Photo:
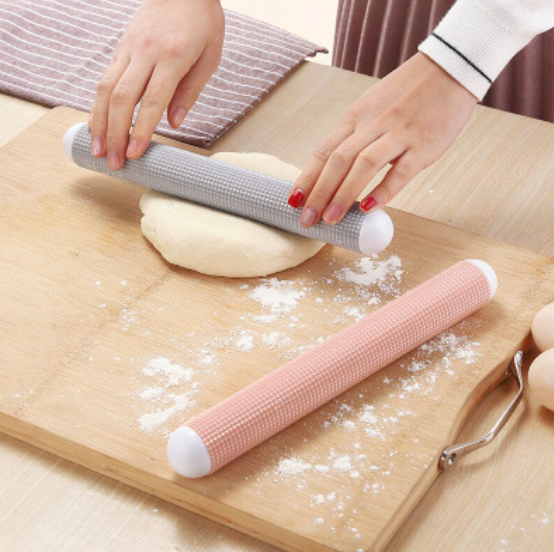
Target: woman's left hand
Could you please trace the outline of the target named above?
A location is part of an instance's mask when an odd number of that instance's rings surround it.
[[[289,197],[289,204],[296,209],[303,206],[301,225],[309,228],[323,219],[327,224],[339,223],[374,176],[388,164],[392,165],[383,180],[359,205],[363,212],[386,205],[414,176],[441,157],[454,141],[465,125],[479,100],[428,57],[418,53],[393,72],[371,87],[349,110],[337,128],[316,151],[295,183]]]

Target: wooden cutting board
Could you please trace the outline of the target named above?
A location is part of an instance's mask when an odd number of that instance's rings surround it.
[[[0,428],[8,434],[288,550],[315,551],[380,550],[438,474],[437,459],[443,447],[453,441],[468,412],[487,390],[498,382],[516,348],[528,346],[530,322],[536,310],[554,298],[553,259],[391,209],[397,232],[393,245],[374,262],[400,257],[402,274],[381,289],[341,280],[342,271],[359,272],[357,254],[330,247],[300,267],[277,275],[285,289],[296,291],[297,307],[289,312],[270,313],[250,296],[262,283],[259,279],[231,280],[203,276],[167,265],[140,234],[138,201],[144,189],[72,166],[64,156],[60,141],[68,126],[86,119],[83,113],[58,108],[0,150],[0,326]],[[270,371],[297,354],[378,307],[367,302],[370,294],[385,302],[463,258],[480,258],[494,265],[501,283],[495,300],[430,348],[405,357],[207,479],[188,481],[173,474],[165,459],[165,436],[184,421]],[[155,357],[185,368],[177,385],[156,371]],[[298,475],[283,475],[283,458],[302,470]]]

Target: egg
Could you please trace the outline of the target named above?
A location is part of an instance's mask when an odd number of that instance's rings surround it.
[[[550,303],[541,309],[536,315],[532,324],[532,332],[535,343],[540,351],[545,351],[554,348],[554,303]]]
[[[530,366],[528,380],[531,393],[540,403],[550,410],[554,411],[554,349],[550,349],[537,357]]]

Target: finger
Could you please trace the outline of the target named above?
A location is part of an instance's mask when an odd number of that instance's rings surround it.
[[[149,145],[153,134],[181,79],[190,66],[183,70],[178,64],[160,63],[155,67],[143,97],[135,124],[131,134],[127,154],[128,159],[135,159],[141,156]]]
[[[115,87],[111,96],[108,116],[107,151],[108,169],[117,170],[124,165],[130,129],[135,107],[143,94],[154,69],[154,64],[150,65],[144,59],[139,62],[132,62]]]
[[[351,135],[334,150],[329,157],[317,181],[307,197],[301,219],[301,224],[311,226],[317,224],[328,205],[352,167],[361,151],[378,136],[375,131],[370,133],[364,133],[358,132]]]
[[[333,151],[353,133],[353,127],[346,125],[342,125],[330,134],[314,153],[299,177],[294,184],[289,195],[288,204],[295,209],[301,206],[315,185],[324,167],[327,160]]]
[[[213,73],[217,69],[219,57],[210,52],[206,51],[194,65],[179,83],[171,100],[167,110],[168,116],[168,120],[171,126],[176,129],[182,124],[186,116],[197,100],[201,92]]]
[[[92,145],[91,152],[94,157],[104,157],[106,154],[106,139],[108,128],[108,115],[111,96],[115,87],[126,70],[129,64],[128,58],[123,58],[110,65],[100,81],[98,85],[92,109],[93,115],[91,123],[91,133]]]
[[[387,134],[369,145],[358,155],[354,164],[332,199],[328,208],[323,216],[324,221],[330,224],[336,224],[342,219],[368,184],[382,168],[402,154],[406,149],[402,142],[389,134]]]
[[[413,150],[409,150],[398,158],[379,185],[374,188],[370,194],[360,202],[360,209],[364,212],[368,212],[377,207],[382,207],[391,201],[408,183],[412,179],[426,166],[420,156]]]

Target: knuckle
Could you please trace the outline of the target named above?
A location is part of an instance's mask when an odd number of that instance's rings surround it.
[[[395,167],[394,171],[397,177],[402,180],[407,180],[411,178],[417,171],[414,162],[405,161],[400,163]]]
[[[146,108],[151,108],[159,106],[161,102],[162,96],[162,92],[157,88],[152,88],[147,91],[143,98],[141,105]]]
[[[105,96],[110,94],[114,86],[114,81],[110,76],[106,75],[100,80],[97,89],[97,94],[101,96]]]
[[[117,106],[121,106],[126,104],[131,101],[131,96],[129,91],[127,87],[123,86],[117,86],[114,90],[110,101],[112,105]]]
[[[364,150],[359,154],[358,158],[362,165],[369,169],[373,169],[377,166],[378,162],[377,156],[372,152],[368,150]]]
[[[181,56],[185,50],[185,48],[181,40],[174,38],[169,38],[165,43],[163,49],[166,58],[171,59],[177,58]]]
[[[110,149],[119,146],[121,141],[121,136],[119,135],[114,131],[108,131],[107,135],[106,137],[108,146]]]
[[[336,166],[341,167],[349,163],[351,159],[351,155],[345,150],[341,149],[336,149],[338,150],[333,151],[329,158],[329,162]]]
[[[315,203],[318,204],[327,200],[330,198],[330,193],[326,190],[322,188],[315,188],[310,195],[310,199]]]
[[[314,151],[314,156],[318,161],[325,162],[327,161],[333,152],[333,149],[327,144],[325,144],[316,149],[315,153]]]
[[[153,35],[151,34],[146,34],[141,37],[139,44],[140,47],[145,50],[150,49],[153,45],[155,40]]]

